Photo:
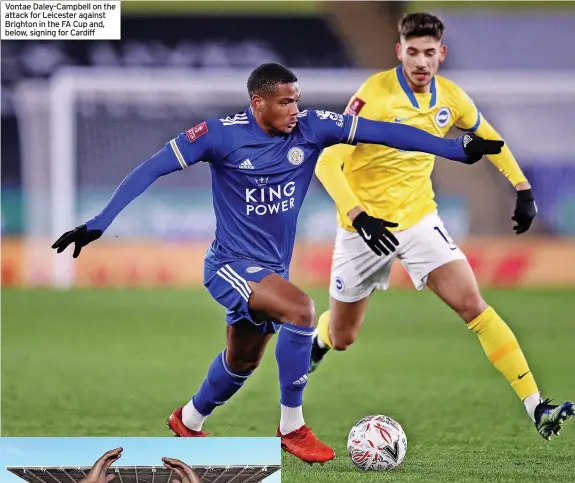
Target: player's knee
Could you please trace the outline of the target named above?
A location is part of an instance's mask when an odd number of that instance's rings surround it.
[[[464,320],[467,323],[471,322],[487,309],[488,305],[483,299],[479,292],[471,292],[462,297],[458,310],[459,314]]]
[[[303,327],[313,327],[315,324],[315,306],[313,300],[308,295],[304,295],[292,303],[291,315],[286,319],[295,325]]]
[[[344,351],[356,341],[357,333],[353,331],[348,331],[342,332],[330,333],[330,338],[332,345],[333,349],[339,351]]]

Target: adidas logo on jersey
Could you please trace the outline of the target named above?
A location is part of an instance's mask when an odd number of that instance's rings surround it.
[[[239,113],[234,116],[233,117],[229,116],[225,118],[220,118],[220,120],[224,126],[229,126],[241,124],[249,124],[249,121],[246,113]]]
[[[293,385],[301,385],[306,383],[308,379],[308,375],[307,374],[301,377],[297,380],[293,382]]]
[[[251,162],[249,158],[245,160],[239,165],[239,169],[255,169],[254,165]]]

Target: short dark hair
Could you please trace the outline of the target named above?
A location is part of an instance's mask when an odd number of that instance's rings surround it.
[[[268,63],[259,65],[250,75],[247,84],[248,93],[250,97],[255,94],[268,94],[272,93],[278,85],[297,82],[298,80],[294,73],[286,67],[278,63]]]
[[[399,22],[398,31],[400,36],[406,39],[417,37],[431,36],[438,40],[441,40],[445,29],[443,22],[436,16],[428,13],[410,13],[403,16]]]

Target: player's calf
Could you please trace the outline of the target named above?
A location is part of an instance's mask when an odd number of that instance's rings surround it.
[[[467,327],[476,334],[487,357],[492,364],[505,378],[524,405],[529,416],[535,421],[534,411],[540,400],[540,395],[536,382],[518,342],[513,332],[495,310],[484,302],[480,295],[476,280],[470,266],[466,260],[457,260],[446,264],[434,270],[429,274],[427,282],[429,287],[467,322]]]
[[[345,350],[355,342],[362,326],[369,299],[369,296],[353,302],[342,302],[331,297],[330,302],[330,310],[322,314],[318,322],[318,335],[324,345],[339,351]]]
[[[170,424],[171,429],[180,436],[189,436],[188,428],[192,433],[201,431],[204,421],[213,411],[216,407],[225,403],[240,389],[251,374],[258,366],[261,360],[268,342],[271,338],[271,334],[261,332],[255,325],[245,319],[227,328],[227,348],[216,356],[209,368],[207,376],[188,404],[184,406],[181,412],[181,425],[175,424]],[[171,416],[177,423],[178,417]],[[177,426],[183,426],[180,432]]]
[[[330,299],[330,310],[323,313],[319,318],[316,331],[313,340],[310,364],[310,372],[314,372],[322,361],[329,350],[333,348],[338,351],[343,351],[353,344],[357,338],[363,322],[369,299],[368,296],[354,302],[344,302],[337,300],[332,296]]]
[[[312,347],[310,357],[310,365],[309,372],[311,373],[316,370],[329,350],[333,349],[337,351],[344,351],[355,342],[359,331],[359,327],[340,327],[334,330],[329,324],[329,312],[324,312],[321,316],[312,339]]]
[[[315,310],[313,300],[295,285],[275,274],[271,274],[257,283],[249,283],[252,291],[249,303],[250,310],[255,313],[257,317],[270,317],[282,323],[276,346],[276,358],[278,366],[280,385],[281,418],[279,432],[284,435],[288,434],[301,428],[305,425],[302,412],[303,392],[307,384],[310,358],[315,320]]]
[[[280,384],[281,417],[278,432],[282,437],[282,443],[288,451],[304,460],[324,461],[333,458],[333,452],[314,437],[310,438],[303,416],[303,392],[307,384],[313,331],[315,322],[315,310],[313,300],[299,288],[277,274],[269,274],[258,282],[252,281],[248,283],[251,292],[248,304],[251,316],[258,322],[270,320],[281,322],[281,327],[276,345],[276,355]],[[321,449],[324,454],[317,459],[314,455],[307,454],[308,449],[314,453]],[[308,444],[313,438],[315,448],[308,448]],[[299,436],[308,434],[305,441]]]
[[[213,411],[218,406],[222,405],[227,401],[240,389],[251,374],[251,372],[243,373],[235,373],[226,361],[226,352],[224,349],[212,362],[207,375],[199,389],[194,395],[189,403],[184,406],[182,412],[182,421],[187,428],[196,431],[201,431],[204,421]]]
[[[280,425],[281,434],[288,434],[304,426],[302,406],[303,402],[303,392],[307,384],[314,326],[300,326],[284,323],[281,328],[276,345],[276,358],[278,366],[280,385],[281,418]]]
[[[231,371],[237,374],[251,374],[259,365],[263,357],[267,344],[272,337],[271,333],[263,333],[259,328],[249,321],[244,320],[227,327],[227,339],[226,362]]]
[[[227,363],[230,370],[237,374],[250,374],[254,372],[260,364],[261,360],[259,359],[253,360],[249,360],[233,359]]]
[[[332,348],[337,351],[344,351],[348,349],[356,340],[359,332],[352,327],[351,328],[342,330],[330,330],[330,339],[332,344]]]
[[[331,316],[335,312],[326,311],[319,318],[316,331],[314,335],[314,344],[317,344],[319,348],[324,349],[326,353],[329,349],[333,349],[337,351],[344,351],[356,341],[361,325],[361,320],[357,321],[353,318],[345,318],[346,323],[341,321],[341,316]]]

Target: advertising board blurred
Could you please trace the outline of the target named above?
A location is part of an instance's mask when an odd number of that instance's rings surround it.
[[[150,242],[136,243],[97,243],[84,250],[75,263],[77,285],[99,287],[196,287],[202,284],[203,260],[209,242]],[[575,286],[575,241],[568,239],[527,239],[523,241],[514,239],[482,237],[465,241],[461,245],[473,268],[482,287],[564,287]],[[291,280],[303,286],[326,288],[328,284],[333,244],[324,242],[297,243],[290,271]],[[2,255],[2,286],[21,286],[25,284],[26,252],[23,241],[15,240],[4,240]],[[39,286],[48,285],[50,280],[52,255],[49,249],[49,240],[38,241],[37,250],[31,252],[38,254],[33,264],[33,280]],[[413,288],[412,283],[400,263],[396,263],[392,271],[392,288]]]

